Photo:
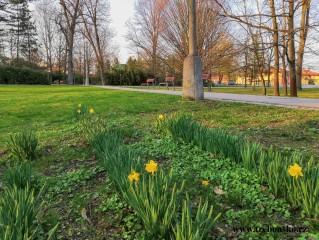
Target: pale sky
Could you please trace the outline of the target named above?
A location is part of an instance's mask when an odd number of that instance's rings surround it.
[[[125,24],[128,19],[133,17],[134,13],[134,4],[135,0],[109,0],[110,2],[110,6],[111,8],[110,13],[112,21],[112,27],[117,31],[117,35],[114,40],[114,42],[118,45],[119,49],[119,57],[120,63],[126,63],[127,60],[130,55],[133,55],[129,49],[127,47],[127,43],[124,37],[126,33],[127,29],[126,30]]]

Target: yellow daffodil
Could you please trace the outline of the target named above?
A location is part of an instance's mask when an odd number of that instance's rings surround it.
[[[145,170],[150,173],[153,174],[156,172],[157,172],[157,168],[158,164],[153,160],[150,160],[148,164],[146,164]]]
[[[140,174],[141,173],[138,173],[134,170],[132,169],[131,173],[128,177],[130,182],[134,181],[138,182]]]
[[[209,181],[207,180],[202,180],[202,185],[204,186],[208,186],[209,185]]]
[[[80,114],[81,112],[80,108],[79,110],[78,108],[77,113]]]
[[[290,166],[289,170],[288,168],[288,172],[292,177],[296,177],[296,180],[299,176],[303,176],[302,169],[301,165],[300,167],[296,162],[293,166]]]
[[[82,105],[83,104],[78,104],[79,109]]]
[[[162,114],[160,114],[158,118],[161,120],[164,119],[164,115]]]
[[[94,109],[92,107],[89,111],[91,114],[94,113]]]

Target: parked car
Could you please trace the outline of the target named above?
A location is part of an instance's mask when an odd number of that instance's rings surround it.
[[[234,80],[228,80],[228,85],[236,85],[236,81]]]

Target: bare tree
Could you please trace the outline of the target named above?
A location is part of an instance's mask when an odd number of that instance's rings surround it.
[[[218,6],[212,1],[208,0],[198,1],[196,8],[196,13],[197,27],[196,25],[197,39],[196,47],[199,56],[201,56],[203,60],[203,68],[205,72],[211,72],[218,73],[220,69],[225,69],[229,68],[230,63],[234,61],[236,49],[234,45],[226,24],[218,12]],[[187,0],[171,0],[168,4],[165,13],[165,26],[167,26],[163,32],[163,43],[166,47],[162,55],[167,59],[174,59],[170,63],[171,67],[173,65],[177,72],[181,72],[184,58],[188,55],[189,34],[188,25],[188,17]],[[216,9],[216,11],[212,11],[212,9]]]
[[[131,43],[133,49],[136,49],[138,52],[143,51],[148,59],[151,59],[151,63],[153,75],[155,79],[157,76],[157,67],[159,56],[159,43],[161,36],[162,32],[165,28],[163,17],[164,10],[169,0],[155,0],[151,1],[147,0],[137,0],[135,8],[135,14],[134,19],[128,22],[127,25],[129,31],[126,37]]]
[[[94,52],[99,66],[102,85],[105,85],[105,76],[104,71],[105,66],[104,60],[105,56],[105,52],[103,46],[106,42],[111,40],[114,35],[110,30],[109,25],[110,21],[109,16],[109,4],[107,0],[92,0],[88,1],[85,1],[82,13],[81,15],[83,20],[84,28],[84,35],[89,42]],[[104,39],[100,38],[104,35]],[[107,33],[103,35],[103,33]]]
[[[54,61],[53,57],[54,41],[55,41],[54,37],[57,36],[57,26],[55,23],[55,19],[57,12],[57,10],[50,0],[43,0],[38,2],[37,1],[36,10],[36,16],[35,16],[37,27],[38,33],[38,37],[40,41],[40,42],[44,48],[45,53],[45,57],[48,70],[52,73],[53,71],[53,67]]]
[[[265,30],[270,32],[273,37],[272,41],[273,45],[272,44],[274,55],[274,95],[279,97],[279,65],[280,61],[279,54],[279,33],[280,29],[278,27],[278,21],[277,17],[278,17],[276,8],[274,0],[270,0],[264,3],[264,10],[268,10],[269,12],[262,13],[262,24],[260,20],[255,21],[257,17],[261,14],[257,12],[252,12],[254,8],[250,8],[251,12],[248,12],[245,10],[247,5],[253,3],[246,0],[242,0],[241,2],[237,2],[237,7],[244,6],[244,10],[240,11],[239,9],[234,13],[232,12],[230,6],[228,10],[219,0],[214,1],[219,5],[222,10],[224,15],[234,21],[238,23],[243,24],[249,26],[253,28]],[[269,20],[272,23],[269,26]],[[256,1],[256,2],[258,6],[258,1]]]
[[[74,39],[77,23],[78,25],[78,19],[81,13],[80,9],[82,6],[82,0],[59,0],[59,2],[62,8],[61,14],[58,18],[57,21],[58,25],[59,23],[60,29],[63,33],[64,34],[67,46],[67,63],[68,75],[67,84],[72,85],[74,84],[74,76],[73,53]]]

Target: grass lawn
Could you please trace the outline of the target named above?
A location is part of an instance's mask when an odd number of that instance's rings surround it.
[[[210,155],[187,145],[158,137],[154,132],[154,122],[159,114],[167,115],[178,111],[192,113],[193,119],[209,127],[221,127],[234,134],[243,133],[248,139],[262,143],[266,147],[272,146],[281,151],[287,153],[297,150],[307,159],[313,154],[317,160],[319,156],[319,111],[311,111],[215,101],[183,102],[179,96],[102,89],[93,87],[47,86],[7,86],[1,85],[0,92],[0,173],[4,171],[7,163],[12,161],[6,146],[9,136],[27,129],[34,129],[39,137],[39,158],[33,165],[35,173],[41,177],[49,187],[45,199],[44,210],[41,216],[42,227],[44,232],[59,222],[58,239],[143,239],[143,226],[136,216],[113,189],[106,173],[98,164],[92,149],[86,140],[76,118],[76,106],[80,103],[90,108],[94,108],[95,115],[107,122],[108,126],[122,128],[129,137],[131,145],[146,159],[153,157],[161,160],[166,167],[173,167],[185,178],[196,173],[204,177],[219,168],[221,176],[216,181],[230,192],[235,182],[244,184],[242,196],[246,196],[252,193],[253,197],[262,195],[252,174],[227,161],[213,163],[209,172],[203,161],[209,161]],[[231,238],[238,237],[245,239],[250,236],[254,239],[270,238],[281,239],[284,235],[265,235],[253,233],[234,233],[230,227],[240,223],[251,226],[255,223],[259,226],[275,224],[282,226],[286,224],[303,226],[306,222],[312,231],[317,231],[319,223],[302,217],[299,209],[291,209],[284,200],[276,199],[272,207],[260,212],[254,210],[254,202],[243,198],[239,202],[235,195],[228,195],[225,199],[219,195],[211,199],[216,211],[222,212],[222,217],[214,234]],[[304,89],[299,97],[319,97],[319,89]],[[213,88],[213,91],[236,91],[252,94],[250,89],[247,93],[244,88]],[[198,189],[195,185],[188,188],[193,195],[204,194],[206,190]],[[89,224],[81,215],[82,208],[88,209],[88,216],[94,224]],[[263,195],[267,204],[273,201]],[[197,178],[192,175],[190,184]],[[244,172],[246,176],[237,176]],[[295,234],[289,237],[299,236]]]

